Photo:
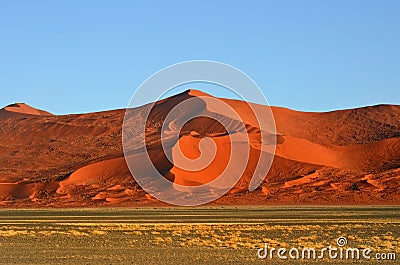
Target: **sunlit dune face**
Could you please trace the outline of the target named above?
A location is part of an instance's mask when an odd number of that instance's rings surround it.
[[[207,164],[211,163],[214,159],[216,154],[217,148],[214,139],[210,137],[198,137],[191,135],[182,136],[177,144],[173,149],[172,154],[174,158],[174,162],[177,164],[181,164],[183,162],[178,160],[180,157],[185,158],[192,163],[196,163],[198,164],[192,167],[195,169],[201,169],[200,162],[201,164],[201,160],[207,161]],[[183,164],[183,168],[189,169],[190,167],[189,165],[185,166]]]
[[[178,145],[174,146],[172,153],[175,166],[170,170],[175,176],[175,183],[178,184],[188,186],[194,186],[208,183],[214,180],[220,176],[228,166],[230,156],[231,144],[229,141],[229,136],[225,136],[212,138],[207,137],[203,138],[195,137],[188,135],[180,138]]]
[[[153,166],[161,176],[173,183],[178,190],[184,186],[201,186],[208,185],[212,189],[224,189],[237,182],[239,186],[235,188],[246,190],[255,172],[266,145],[275,143],[274,135],[262,132],[260,123],[257,118],[253,108],[246,101],[239,104],[235,101],[226,101],[208,96],[200,97],[193,97],[189,94],[180,96],[176,101],[162,101],[152,107],[146,123],[145,140],[147,153]],[[271,161],[264,158],[263,162],[266,166]],[[259,179],[265,178],[265,174],[258,174]],[[154,176],[151,181],[159,181]]]
[[[238,184],[242,188],[246,189],[257,165],[260,155],[259,147],[261,137],[260,132],[249,127],[247,132],[232,132],[229,135],[225,128],[223,133],[221,130],[215,130],[211,133],[207,133],[203,135],[193,131],[182,136],[177,144],[172,149],[173,162],[174,166],[171,170],[175,177],[175,183],[180,185],[193,186],[206,184],[215,180],[225,172],[225,174],[239,174],[240,170],[235,171],[235,164],[246,163],[246,167]],[[237,149],[243,150],[243,156],[240,156],[240,161],[234,161],[230,166],[229,163],[232,155],[231,151],[234,143]],[[247,158],[244,146],[248,141],[252,144]],[[231,135],[240,136],[242,141],[232,141]],[[196,124],[204,124],[207,128],[207,123],[204,123],[207,119],[201,120],[193,120],[199,122]],[[212,124],[209,119],[208,124]]]

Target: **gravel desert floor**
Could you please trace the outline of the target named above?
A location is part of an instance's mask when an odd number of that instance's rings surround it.
[[[398,264],[400,257],[400,207],[248,207],[210,208],[123,208],[53,209],[1,210],[0,219],[0,264],[192,264],[327,264]],[[336,248],[337,258],[331,258],[326,251],[324,257],[319,258],[324,247]],[[360,250],[360,258],[350,256],[346,257],[348,248]],[[315,248],[317,257],[307,254],[302,258],[303,248]],[[287,250],[283,254],[287,259],[279,258],[276,251],[280,248]],[[363,256],[363,250],[371,248],[368,259]],[[257,256],[265,254],[265,245],[269,254],[263,259]],[[296,251],[288,252],[295,247],[300,254],[296,259]],[[269,257],[271,248],[277,249]],[[338,237],[346,241],[339,244]]]

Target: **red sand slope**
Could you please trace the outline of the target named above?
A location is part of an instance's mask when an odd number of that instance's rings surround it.
[[[239,117],[233,117],[201,97],[210,95],[192,90],[157,102],[150,114],[146,137],[147,150],[157,169],[168,179],[178,184],[195,185],[207,183],[218,177],[224,170],[229,160],[232,145],[241,150],[249,149],[249,161],[237,185],[226,195],[214,203],[231,205],[254,204],[258,205],[295,204],[356,204],[400,204],[400,196],[397,191],[400,181],[400,105],[381,105],[362,108],[321,113],[300,112],[278,107],[272,107],[277,129],[276,155],[270,171],[261,186],[253,192],[248,192],[248,185],[260,154],[260,126],[248,104],[237,100],[221,99],[238,112]],[[0,110],[0,204],[4,207],[40,207],[47,206],[60,207],[98,205],[108,205],[133,206],[162,204],[147,194],[136,184],[126,165],[121,146],[121,128],[125,110],[118,110],[84,114],[56,116],[18,102]],[[189,113],[215,115],[229,126],[229,132],[218,122],[210,118],[196,118],[186,123],[181,131],[179,140],[169,144],[167,152],[171,153],[173,162],[168,161],[161,149],[160,140],[161,127],[169,111],[177,104],[188,98],[194,98],[195,102],[171,120],[166,121],[168,130],[174,130],[174,126]],[[198,171],[184,170],[178,166],[189,162],[178,154],[179,148],[188,159],[196,160],[199,166],[207,159],[213,162]],[[244,151],[239,153],[237,164],[247,158]],[[133,111],[139,120],[143,106]],[[241,140],[248,136],[250,140],[250,146],[245,146]],[[234,165],[227,174],[236,175],[238,170]],[[141,152],[139,148],[133,159],[139,157]],[[145,167],[137,174],[147,174]],[[142,169],[141,160],[137,158],[138,167]],[[260,105],[251,104],[255,108],[266,108]],[[230,139],[233,134],[236,140]]]

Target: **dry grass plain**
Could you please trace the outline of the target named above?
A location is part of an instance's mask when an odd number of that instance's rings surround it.
[[[281,260],[276,257],[262,260],[257,257],[257,249],[267,243],[271,247],[299,248],[306,247],[323,248],[331,245],[336,247],[336,239],[341,236],[347,237],[349,247],[370,248],[375,252],[396,253],[396,261],[360,260],[352,262],[363,264],[397,264],[400,259],[400,207],[237,207],[219,208],[146,208],[36,209],[0,210],[0,264],[192,264],[321,264],[332,263],[351,264],[350,260]]]

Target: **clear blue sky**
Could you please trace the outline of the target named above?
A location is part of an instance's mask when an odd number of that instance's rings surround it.
[[[264,92],[271,105],[278,105],[300,110],[312,110],[321,111],[385,103],[400,104],[400,0],[387,0],[267,1],[41,1],[0,1],[0,106],[16,102],[24,102],[57,114],[87,112],[126,107],[135,89],[151,74],[169,65],[188,60],[203,59],[220,61],[239,68],[255,80]]]

